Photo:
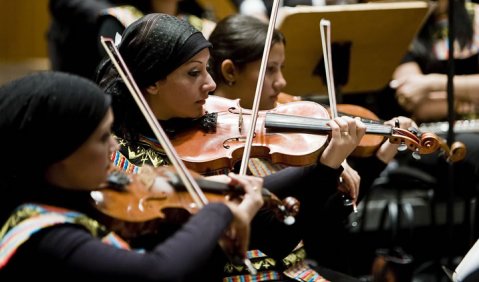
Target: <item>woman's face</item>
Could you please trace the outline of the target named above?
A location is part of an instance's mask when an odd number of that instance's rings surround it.
[[[284,68],[285,56],[285,47],[283,43],[276,43],[271,47],[264,79],[259,110],[268,110],[275,107],[278,95],[286,85],[286,81],[282,73],[282,69]],[[260,60],[247,64],[239,73],[233,87],[237,88],[240,91],[237,91],[241,106],[245,108],[252,108],[261,64],[261,60]]]
[[[215,90],[216,84],[213,80],[208,71],[208,62],[210,55],[209,49],[205,48],[185,63],[171,73],[163,80],[157,81],[154,86],[148,88],[147,100],[156,117],[161,120],[167,120],[173,118],[197,118],[204,114],[203,104],[204,105],[209,93]]]
[[[73,189],[84,189],[88,190],[97,189],[101,184],[105,182],[108,174],[111,163],[110,156],[116,150],[118,145],[111,133],[111,128],[113,121],[113,113],[110,108],[101,122],[92,134],[75,152],[65,159],[54,164],[47,170],[47,180],[58,186]]]

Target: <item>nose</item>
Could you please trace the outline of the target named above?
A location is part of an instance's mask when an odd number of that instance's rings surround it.
[[[203,90],[207,91],[208,92],[212,92],[216,89],[216,85],[217,86],[215,82],[210,74],[208,74],[206,80],[206,81],[203,85]]]
[[[273,84],[274,89],[280,91],[286,87],[287,83],[287,82],[282,73],[283,72],[279,72],[276,79],[275,80]]]

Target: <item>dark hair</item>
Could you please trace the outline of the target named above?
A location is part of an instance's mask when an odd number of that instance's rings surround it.
[[[144,16],[127,27],[122,36],[119,51],[140,89],[143,90],[157,81],[165,79],[168,75],[203,49],[212,47],[210,43],[204,37],[201,32],[186,21],[167,14],[156,13]],[[135,142],[140,134],[151,135],[151,131],[142,114],[136,105],[128,90],[108,57],[100,65],[97,72],[97,81],[107,94],[112,95],[113,99],[112,103],[115,119],[113,130],[116,135]]]
[[[34,73],[12,81],[0,87],[0,131],[3,135],[0,139],[0,147],[5,150],[1,153],[5,160],[0,162],[1,190],[8,194],[0,203],[0,217],[27,198],[36,200],[40,197],[54,197],[39,187],[44,183],[46,170],[51,165],[66,158],[76,151],[93,133],[104,118],[110,105],[111,98],[107,95],[93,82],[85,78],[66,73],[45,71]]]
[[[210,59],[210,71],[213,78],[217,84],[225,84],[226,82],[221,72],[221,64],[224,60],[228,59],[232,60],[237,67],[241,69],[247,64],[258,60],[262,58],[264,50],[265,42],[269,25],[254,17],[245,15],[237,14],[225,18],[219,22],[217,24],[209,39],[213,46]],[[280,31],[275,29],[273,33],[272,44],[281,43],[286,44],[285,36]]]
[[[457,40],[461,49],[463,49],[473,42],[474,29],[473,25],[474,11],[468,11],[464,0],[460,0],[451,2],[454,4],[455,38]],[[412,47],[412,51],[416,57],[420,57],[434,59],[431,51],[433,48],[433,39],[438,37],[436,35],[440,30],[437,24],[437,20],[434,13],[432,13],[427,20],[421,29],[417,37],[414,41]],[[442,34],[442,36],[448,36],[448,34]]]

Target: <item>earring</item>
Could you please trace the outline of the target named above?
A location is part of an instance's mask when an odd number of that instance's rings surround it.
[[[228,80],[227,83],[228,86],[232,87],[235,83],[235,81]]]

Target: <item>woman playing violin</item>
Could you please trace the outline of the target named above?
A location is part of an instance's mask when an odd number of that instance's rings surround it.
[[[174,139],[175,133],[188,128],[201,121],[205,114],[204,105],[207,101],[209,93],[215,90],[216,84],[208,72],[208,61],[210,56],[211,44],[196,30],[188,24],[173,17],[162,14],[149,14],[128,27],[123,34],[119,49],[120,53],[156,117]],[[303,233],[309,231],[308,220],[306,215],[323,206],[326,200],[324,194],[332,194],[336,189],[342,162],[354,149],[364,133],[364,127],[361,122],[345,116],[329,122],[332,131],[329,143],[319,158],[318,163],[307,167],[291,167],[264,178],[264,185],[279,197],[294,196],[301,202],[301,207],[296,225],[288,226],[272,218],[271,213],[263,209],[253,221],[250,247],[260,249],[251,260],[262,276],[281,281],[291,281],[297,279],[291,266],[303,265],[304,251],[300,249],[290,256],[286,258],[300,241]],[[139,165],[147,163],[157,166],[169,163],[152,136],[151,131],[136,108],[130,94],[109,61],[99,67],[99,83],[113,98],[113,109],[118,116],[113,128],[120,141],[120,149],[129,160]],[[235,266],[228,264],[225,268],[226,282],[246,273]],[[337,273],[322,270],[321,274],[330,279],[348,280],[353,279]],[[321,189],[306,186],[312,182],[321,183]],[[307,271],[317,280],[321,277],[309,268]],[[225,171],[232,168],[226,166]],[[265,258],[263,252],[269,256]]]
[[[211,52],[210,66],[212,75],[217,84],[214,95],[232,99],[238,99],[241,106],[245,108],[252,108],[257,81],[268,29],[268,25],[260,20],[244,15],[233,15],[218,22],[216,27],[208,39],[214,46]],[[350,160],[360,164],[355,166],[359,171],[355,170],[346,163],[342,176],[343,184],[339,188],[346,192],[355,200],[362,197],[372,182],[386,166],[386,165],[396,154],[398,145],[385,141],[376,148],[374,157]],[[286,39],[279,30],[274,30],[259,106],[261,110],[270,110],[278,106],[278,97],[285,94],[281,92],[286,86],[287,82],[282,72],[286,59],[285,55]],[[329,263],[337,250],[337,245],[330,242],[338,237],[338,232],[330,232],[321,236],[332,236],[321,241],[315,238],[306,244],[306,247],[311,246],[310,254],[322,263]],[[284,167],[257,159],[250,161],[250,166],[253,171],[262,171],[273,172]],[[327,221],[334,225],[341,223],[349,213],[350,208],[341,213],[328,212],[324,214],[324,220],[319,220],[323,224]],[[415,125],[413,121],[404,117],[399,117],[401,128],[408,128]],[[396,118],[386,122],[393,126]],[[326,250],[327,246],[334,246],[334,249]],[[321,218],[318,210],[314,216]],[[326,246],[315,248],[318,244]],[[363,187],[362,191],[358,187]]]
[[[264,44],[268,26],[263,22],[249,16],[241,15],[234,15],[220,21],[209,39],[213,46],[210,62],[212,76],[218,85],[213,94],[230,99],[239,99],[240,105],[245,108],[252,108],[254,95]],[[285,52],[286,40],[280,30],[275,30],[273,36],[260,103],[260,110],[270,110],[278,105],[278,97],[284,95],[283,90],[287,82],[281,71],[285,63]],[[355,199],[359,188],[359,174],[347,165],[342,175],[346,185],[352,190],[351,195]],[[382,162],[387,163],[393,158],[397,150],[397,146],[385,141],[383,147],[378,152],[377,156]],[[404,129],[416,124],[411,119],[400,117],[401,125]],[[394,123],[394,118],[387,123]]]
[[[209,260],[220,242],[224,242],[225,231],[230,230],[228,238],[232,240],[234,251],[244,254],[248,245],[250,221],[263,202],[259,189],[253,189],[262,186],[261,179],[248,176],[230,176],[244,188],[246,194],[239,203],[235,201],[208,204],[173,234],[164,234],[166,240],[160,240],[149,250],[141,251],[130,249],[127,243],[96,220],[90,199],[90,192],[99,188],[105,181],[111,165],[109,157],[118,146],[111,134],[113,115],[110,104],[111,98],[92,82],[74,75],[56,72],[42,72],[28,75],[0,87],[0,130],[4,136],[0,140],[1,148],[8,148],[2,156],[6,157],[0,169],[2,191],[9,191],[1,198],[0,215],[2,226],[0,233],[0,280],[29,279],[34,272],[37,278],[51,281],[81,280],[128,281],[187,281],[208,273]],[[27,149],[33,142],[40,149],[33,152]]]

